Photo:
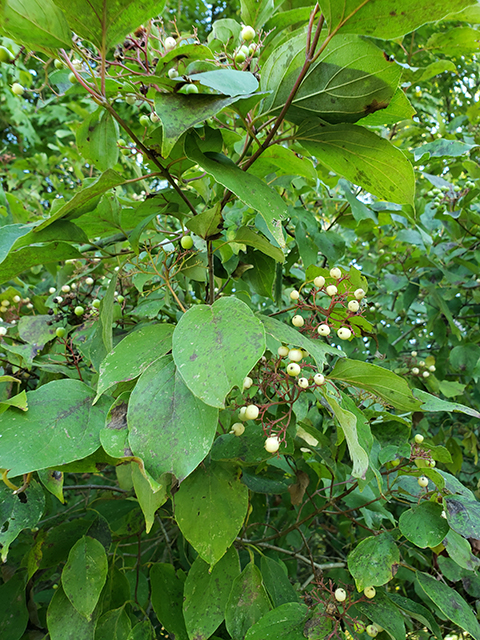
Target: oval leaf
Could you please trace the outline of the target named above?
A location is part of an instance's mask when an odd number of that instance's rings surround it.
[[[355,580],[358,591],[368,586],[380,586],[386,583],[392,579],[396,571],[396,567],[400,560],[400,556],[399,551],[392,537],[389,534],[383,533],[377,536],[371,536],[361,541],[348,557],[348,568]]]
[[[429,502],[423,502],[416,506],[411,508],[401,514],[399,521],[399,527],[403,535],[412,543],[421,548],[434,547],[440,544],[447,534],[449,530],[449,525],[446,519],[441,517],[442,511],[442,505]]]

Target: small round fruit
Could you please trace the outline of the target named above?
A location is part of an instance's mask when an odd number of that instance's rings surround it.
[[[198,94],[199,90],[197,86],[194,84],[188,84],[184,86],[184,93],[188,95],[189,94]]]
[[[400,462],[400,460],[395,458],[395,459],[392,460],[391,463],[392,466],[395,467],[399,466]]]
[[[150,120],[148,116],[144,114],[145,115],[140,116],[139,121],[140,125],[144,127],[146,127],[150,124]]]
[[[61,287],[62,292],[67,293],[69,293],[71,289],[72,288],[68,285],[66,284]]]
[[[289,352],[290,351],[288,347],[284,346],[280,346],[277,350],[277,354],[281,357],[285,357],[288,356]]]
[[[246,57],[243,51],[241,51],[241,50],[237,52],[235,56],[235,62],[239,63],[240,64],[246,61]]]
[[[326,293],[330,296],[332,297],[337,294],[338,290],[336,286],[334,285],[330,285],[326,287]]]
[[[0,63],[10,63],[14,60],[14,56],[6,47],[0,46]]]
[[[117,298],[117,302],[121,304],[123,303],[125,299],[123,295],[118,295]]]
[[[192,248],[194,244],[193,239],[191,236],[187,235],[181,238],[180,243],[183,249],[188,250]]]
[[[339,329],[338,328],[337,333],[338,337],[342,340],[347,340],[351,338],[352,334],[351,330],[349,328],[343,327]]]
[[[428,486],[429,482],[428,478],[424,476],[420,476],[417,481],[419,486],[423,488],[425,488]]]
[[[55,287],[50,287],[49,289],[49,293],[52,294],[54,294],[56,291]]]
[[[19,96],[23,96],[24,92],[24,87],[20,84],[16,82],[12,84],[11,89],[14,94],[15,95]]]
[[[239,413],[239,418],[241,421],[245,421],[247,419],[245,413],[246,415],[246,411],[247,407],[243,406],[245,407],[241,407]]]
[[[172,68],[168,70],[168,75],[170,79],[174,79],[179,76],[177,69],[173,68]]]
[[[64,64],[61,60],[57,59],[54,60],[54,65],[57,70],[64,68]]]
[[[63,338],[66,334],[66,329],[63,327],[57,327],[56,330],[56,336],[59,338]]]
[[[286,370],[289,376],[295,377],[299,375],[301,370],[300,366],[295,362],[292,362],[287,366]]]
[[[295,290],[292,290],[290,293],[290,298],[293,300],[298,300],[300,296],[300,295],[299,291]]]
[[[318,373],[314,375],[314,383],[319,386],[324,384],[325,382],[325,378],[323,374],[319,373]]]
[[[343,602],[345,601],[347,596],[346,591],[342,588],[337,588],[335,591],[334,595],[336,600],[339,602]]]
[[[309,385],[308,379],[304,377],[302,377],[298,379],[297,383],[299,387],[303,389],[307,389]]]
[[[436,371],[436,367],[434,365],[430,365],[432,366],[429,366],[428,370],[433,373],[434,372]]]
[[[417,357],[417,355],[418,355],[416,351],[412,351],[411,354],[412,357]]]
[[[85,279],[85,283],[90,286],[94,284],[94,282],[93,278],[89,276]]]
[[[354,297],[358,300],[360,300],[364,298],[366,294],[364,290],[361,288],[357,288],[354,293]]]
[[[341,275],[341,271],[339,268],[335,267],[330,270],[330,276],[335,279],[340,279],[342,274]]]
[[[167,37],[164,42],[164,46],[165,50],[169,51],[176,47],[176,42],[175,38],[171,37]]]
[[[129,94],[127,96],[126,94],[125,100],[128,105],[134,105],[136,101],[136,99],[135,95]]]
[[[435,460],[431,459],[432,460],[427,460],[427,466],[431,468],[433,468],[437,465],[436,464]]]
[[[127,143],[126,142],[123,138],[121,138],[117,140],[117,146],[121,147],[125,147]]]
[[[366,627],[366,631],[367,635],[373,638],[377,636],[378,635],[378,631],[376,626],[374,625],[369,625]]]
[[[318,326],[317,331],[319,335],[324,336],[328,336],[331,332],[331,330],[329,326],[325,324],[322,324]]]
[[[236,436],[241,436],[244,432],[245,430],[245,426],[241,423],[234,423],[231,428],[231,433],[232,433]]]
[[[294,326],[299,328],[304,326],[304,318],[300,315],[295,315],[292,319],[292,323]]]
[[[303,359],[304,355],[302,350],[300,349],[290,349],[288,352],[288,357],[290,361],[295,362],[299,362]]]
[[[422,374],[422,375],[424,378],[428,378],[430,375],[429,371],[424,371]]]
[[[358,621],[354,623],[353,627],[354,631],[358,634],[360,634],[364,633],[366,629],[365,625],[362,621]]]
[[[153,111],[150,115],[150,121],[154,124],[158,123],[160,120],[159,116],[154,112]]]
[[[369,586],[364,589],[364,595],[369,599],[371,599],[375,597],[376,593],[376,591],[374,587],[373,586]]]
[[[123,156],[127,156],[130,155],[131,151],[131,149],[126,147],[122,148],[121,147],[120,151]]]
[[[16,294],[13,298],[13,302],[17,304],[20,302],[21,302],[21,297],[17,295]]]
[[[245,25],[243,28],[240,35],[241,35],[242,40],[249,42],[255,37],[255,30],[253,27]]]
[[[78,82],[77,78],[75,74],[76,73],[70,72],[68,76],[68,79],[71,84],[74,84]]]
[[[100,307],[101,301],[98,299],[94,299],[92,302],[92,307],[96,309],[98,309]]]
[[[248,376],[244,378],[243,385],[243,389],[245,390],[251,388],[252,384],[253,386],[253,381],[251,377]]]
[[[7,328],[2,326],[0,328],[0,336],[5,336],[7,333]]]
[[[317,276],[314,280],[314,285],[318,288],[322,288],[325,284],[325,278],[322,276]]]
[[[411,373],[414,375],[418,375],[419,373],[419,369],[416,367],[414,367],[411,369]]]
[[[264,446],[267,452],[271,453],[275,453],[279,450],[280,444],[279,438],[275,436],[271,436],[266,439],[265,444]]]
[[[248,405],[246,408],[245,414],[245,418],[248,420],[254,420],[258,418],[259,412],[259,408],[255,405]]]
[[[79,305],[80,306],[76,306],[74,310],[75,315],[80,316],[84,314],[84,307]]]
[[[348,302],[348,310],[354,313],[358,312],[360,306],[358,301],[356,300],[352,300]]]

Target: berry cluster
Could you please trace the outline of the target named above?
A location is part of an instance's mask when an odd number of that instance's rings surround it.
[[[434,188],[426,193],[428,197],[433,198],[432,204],[440,214],[448,211],[451,212],[455,211],[459,200],[469,193],[470,190],[475,187],[475,184],[470,180],[465,183],[463,190],[460,186],[456,185],[452,187],[445,185],[439,188]]]
[[[311,337],[328,337],[334,329],[340,340],[348,340],[353,336],[360,334],[363,315],[362,301],[366,294],[363,288],[353,288],[350,281],[350,273],[343,273],[337,266],[329,270],[328,276],[319,275],[313,281],[313,288],[308,281],[297,290],[295,289],[290,292],[290,299],[296,303],[296,313],[291,320],[293,325]]]

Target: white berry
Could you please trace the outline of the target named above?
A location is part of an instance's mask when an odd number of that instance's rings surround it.
[[[314,280],[314,285],[318,288],[322,288],[325,284],[325,278],[322,276],[317,276]]]
[[[175,68],[171,68],[170,70],[169,68],[168,75],[170,79],[172,79],[176,78],[179,75],[177,70]]]
[[[277,349],[278,356],[283,357],[288,356],[289,352],[289,348],[285,346],[282,346]]]
[[[2,326],[1,328],[0,326],[0,336],[2,336],[6,335],[7,331],[7,328]]]
[[[248,405],[246,408],[245,414],[245,418],[248,420],[254,420],[258,417],[259,413],[259,408],[255,405]]]
[[[420,362],[418,363],[420,367],[424,367],[425,365],[425,361],[421,360],[422,361],[418,361]]]
[[[239,419],[243,421],[244,421],[247,419],[245,413],[246,415],[246,411],[247,407],[243,406],[245,407],[241,407],[239,413]]]
[[[420,476],[417,481],[419,486],[423,488],[425,488],[428,486],[429,482],[428,478],[424,476]]]
[[[61,287],[62,292],[66,293],[70,292],[70,286],[66,284]]]
[[[19,303],[21,301],[21,297],[17,295],[16,294],[13,298],[13,302],[15,303]]]
[[[94,281],[92,277],[88,277],[85,279],[85,283],[89,286],[94,284]]]
[[[56,291],[55,287],[50,287],[49,289],[49,293],[52,294],[54,294]]]
[[[164,49],[168,51],[173,49],[176,45],[176,40],[172,37],[167,37],[164,42]]]
[[[303,389],[307,389],[309,385],[308,379],[304,377],[302,377],[298,379],[297,383],[299,387]]]
[[[337,287],[334,285],[330,285],[326,287],[326,292],[329,296],[333,297],[338,291]]]
[[[430,373],[428,371],[424,371],[422,374],[423,377],[426,378],[430,376]]]
[[[414,439],[417,444],[421,444],[424,440],[424,436],[421,434],[416,434],[414,438]]]
[[[303,327],[304,325],[304,318],[300,315],[295,315],[292,319],[292,324],[296,327]]]
[[[346,591],[342,588],[337,588],[335,591],[334,595],[336,600],[339,602],[344,602],[346,599],[346,595],[347,597]]]
[[[293,300],[298,300],[300,295],[299,291],[295,290],[292,290],[290,293],[290,298]]]
[[[243,385],[243,389],[249,389],[253,384],[253,379],[248,376],[244,378]]]
[[[231,429],[231,433],[235,435],[235,436],[239,436],[243,434],[245,430],[245,426],[241,423],[234,423]]]
[[[358,312],[360,306],[358,301],[356,300],[352,300],[348,302],[348,310],[354,313]]]
[[[374,587],[373,586],[369,586],[364,589],[364,594],[367,598],[371,599],[375,597],[376,593],[376,591]]]
[[[327,336],[330,334],[331,330],[329,326],[325,324],[322,324],[318,326],[317,331],[319,335],[323,336]]]
[[[287,369],[287,374],[293,377],[294,377],[298,376],[301,370],[300,366],[295,362],[292,362],[287,366],[286,371]]]
[[[352,334],[351,330],[345,327],[341,327],[343,328],[338,329],[337,333],[338,337],[342,340],[347,340],[351,338]]]
[[[274,453],[278,451],[280,446],[280,442],[278,438],[279,437],[273,436],[267,438],[264,445],[267,452],[272,453]]]
[[[436,367],[434,365],[430,365],[432,366],[428,366],[430,367],[428,368],[430,372],[434,372],[436,371]]]
[[[418,375],[419,373],[419,369],[417,367],[413,367],[415,368],[412,368],[411,373],[415,375]]]
[[[411,354],[412,357],[416,357],[417,356],[417,352],[416,351],[412,351]]]
[[[341,275],[341,271],[339,268],[335,267],[330,270],[330,276],[335,279],[340,279],[342,274]]]
[[[303,359],[304,355],[302,350],[300,349],[290,349],[288,352],[288,357],[290,361],[295,362],[299,362]]]
[[[316,385],[323,385],[325,382],[325,378],[323,374],[319,373],[318,373],[314,375],[314,381]]]
[[[364,290],[361,288],[357,288],[359,289],[355,290],[354,295],[357,300],[360,300],[364,298],[366,294]]]

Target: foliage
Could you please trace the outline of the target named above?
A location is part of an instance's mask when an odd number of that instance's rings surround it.
[[[479,204],[478,7],[469,0],[323,1],[313,7],[296,1],[242,0],[239,9],[230,4],[55,0],[1,0],[0,171],[0,461],[3,483],[0,489],[0,633],[3,640],[147,640],[155,638],[238,640],[359,638],[364,631],[380,638],[439,638],[463,631],[478,640],[480,508],[477,500],[480,351]]]

